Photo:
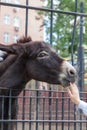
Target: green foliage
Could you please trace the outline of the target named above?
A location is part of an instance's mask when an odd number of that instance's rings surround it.
[[[74,16],[70,15],[57,13],[53,13],[53,24],[52,41],[53,46],[57,51],[59,50],[60,55],[64,57],[68,57],[70,55],[71,49],[72,40],[73,26],[70,25],[70,21],[74,19]],[[53,0],[53,9],[57,9],[66,11],[70,11],[75,12],[75,0]],[[51,13],[47,13],[46,11],[45,16],[44,24],[46,29],[46,38],[47,42],[50,42],[50,22],[51,18],[50,20]],[[74,53],[78,52],[77,51],[77,47],[79,43],[79,30],[80,24],[78,24],[76,28],[75,37],[73,48],[74,48]],[[87,42],[87,29],[86,31],[83,38],[84,38],[84,43],[82,43],[87,45],[86,40]],[[84,0],[84,12],[87,13],[87,4],[86,0]],[[47,4],[46,7],[49,8],[51,7],[51,0],[47,0]],[[85,18],[84,23],[85,28],[87,28],[87,18]],[[78,1],[78,6],[77,11],[80,12],[80,1]]]

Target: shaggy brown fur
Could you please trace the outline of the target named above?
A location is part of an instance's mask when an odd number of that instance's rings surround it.
[[[66,66],[66,61],[62,58],[55,52],[51,49],[49,45],[42,41],[32,41],[30,37],[26,38],[27,37],[23,37],[23,38],[17,41],[17,44],[7,45],[8,46],[0,44],[0,49],[7,52],[8,54],[7,58],[2,62],[0,64],[0,86],[1,90],[0,91],[0,95],[4,95],[1,97],[0,98],[0,119],[2,119],[2,118],[6,120],[11,119],[15,119],[16,113],[17,112],[16,107],[16,98],[11,98],[11,101],[9,95],[12,96],[18,96],[20,93],[25,87],[26,83],[32,79],[33,79],[46,82],[52,84],[61,84],[65,86],[66,86],[70,83],[68,82],[74,82],[76,77],[76,72],[75,74],[74,68],[69,65]],[[9,123],[7,122],[3,122],[5,123],[0,123],[0,130],[2,126],[3,128],[3,130],[9,130]],[[60,74],[65,75],[64,79],[61,79]],[[11,109],[11,114],[9,117],[9,109]],[[3,111],[4,115],[2,117],[2,113]],[[10,101],[11,105],[10,107],[9,103]],[[18,90],[15,92],[16,88]],[[13,129],[11,125],[11,130]],[[4,98],[3,97],[3,96],[7,96]],[[70,69],[70,73],[69,71]]]

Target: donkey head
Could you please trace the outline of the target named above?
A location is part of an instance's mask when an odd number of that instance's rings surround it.
[[[58,55],[49,45],[44,42],[40,41],[33,41],[29,40],[31,41],[27,41],[24,43],[21,41],[17,42],[20,44],[4,45],[0,44],[0,49],[4,51],[5,51],[10,54],[14,54],[18,56],[20,60],[21,57],[23,60],[23,62],[25,58],[25,64],[24,71],[26,68],[26,73],[27,79],[29,76],[29,79],[33,79],[37,80],[42,81],[53,84],[60,84],[65,87],[69,85],[70,82],[75,82],[77,76],[76,71],[73,66]]]

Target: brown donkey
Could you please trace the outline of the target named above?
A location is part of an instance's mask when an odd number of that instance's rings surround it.
[[[32,41],[30,37],[26,38],[27,37],[24,37],[18,41],[17,44],[5,45],[0,44],[0,50],[6,51],[7,52],[7,56],[4,60],[4,61],[0,63],[0,89],[1,87],[0,94],[0,120],[5,120],[5,121],[9,119],[9,108],[11,109],[10,118],[11,119],[15,119],[16,111],[16,105],[15,103],[16,99],[14,98],[11,99],[11,103],[9,106],[9,94],[11,91],[11,95],[14,96],[18,96],[20,93],[25,87],[26,83],[32,79],[38,80],[39,81],[43,81],[52,84],[60,84],[65,87],[69,85],[70,82],[75,82],[77,76],[76,71],[73,66],[66,61],[57,54],[49,45],[42,41]],[[1,122],[0,125],[0,130],[9,130],[9,123],[7,122]],[[11,130],[13,129],[11,125],[10,124]],[[17,91],[15,94],[15,89],[17,89]]]

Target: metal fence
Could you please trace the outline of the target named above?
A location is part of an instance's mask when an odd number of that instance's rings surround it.
[[[17,119],[24,121],[24,120],[26,121],[21,124],[21,127],[23,127],[26,129],[32,130],[30,129],[37,130],[72,130],[86,130],[87,128],[87,122],[86,117],[81,114],[81,111],[79,114],[76,110],[76,107],[71,103],[69,98],[67,94],[67,92],[50,91],[34,90],[32,91],[26,90],[25,91],[25,96],[23,96],[23,91],[20,95],[18,99],[18,103],[20,107],[19,107]],[[87,93],[84,93],[84,98],[83,100],[87,101]]]
[[[10,95],[6,96],[0,96],[0,100],[2,103],[2,116],[1,114],[2,118],[0,121],[1,123],[1,130],[3,130],[4,126],[4,122],[7,122],[9,125],[9,130],[13,130],[11,128],[11,124],[15,123],[15,127],[14,130],[87,130],[87,121],[85,116],[80,113],[76,112],[76,106],[73,104],[71,102],[66,92],[60,92],[51,90],[47,91],[39,90],[27,90],[29,89],[25,90],[17,97],[14,96],[9,93]],[[76,16],[82,16],[87,17],[87,14],[74,12],[69,12],[61,10],[56,10],[52,9],[52,1],[54,0],[51,0],[51,7],[50,9],[46,8],[35,7],[29,6],[29,2],[30,1],[26,0],[26,5],[22,5],[10,3],[0,2],[0,6],[17,7],[22,9],[22,8],[26,10],[25,25],[25,35],[27,35],[28,25],[28,10],[34,10],[50,12],[51,13],[50,36],[50,43],[52,43],[52,21],[53,17],[52,14],[54,13],[58,13],[75,16],[75,20],[76,18]],[[3,105],[6,98],[9,98],[9,104],[8,108],[9,119],[5,120],[3,119],[4,113],[4,109],[5,111],[4,105]],[[14,120],[11,119],[11,112],[12,110],[11,105],[11,101],[12,99],[16,99],[16,119]],[[72,49],[73,47],[73,42],[75,33],[75,23],[74,21],[74,25],[72,37]],[[83,93],[83,100],[87,101],[87,93]],[[73,62],[73,49],[71,53],[72,57],[71,56]]]
[[[1,123],[1,130],[3,130],[4,126],[4,122],[9,124],[9,130],[12,130],[11,124],[14,123],[15,125],[13,126],[15,126],[14,130],[87,130],[87,121],[85,116],[80,112],[76,110],[76,106],[72,103],[71,102],[67,94],[67,92],[59,92],[54,90],[50,91],[44,90],[46,91],[40,90],[32,90],[26,89],[18,96],[20,97],[12,96],[11,97],[11,92],[10,90],[10,95],[1,97],[3,103],[4,101],[5,103],[6,98],[9,98],[8,108],[9,114],[9,118],[4,120],[3,118],[4,112],[4,106],[2,102],[2,118],[0,121]],[[12,112],[11,101],[12,99],[16,99],[16,119],[11,119],[11,110]],[[87,101],[87,93],[84,93],[83,100]],[[16,89],[15,92],[17,91]]]

